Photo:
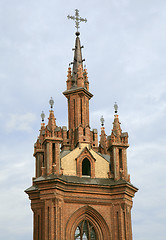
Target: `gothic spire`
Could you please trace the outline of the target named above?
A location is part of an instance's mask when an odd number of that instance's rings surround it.
[[[72,77],[72,85],[75,86],[77,85],[77,73],[79,65],[82,65],[83,60],[82,59],[81,45],[79,36],[79,32],[76,32],[76,36],[75,47],[73,50],[74,50],[74,59],[72,63],[73,64]],[[83,69],[83,66],[82,67]]]
[[[79,27],[80,22],[85,22],[86,24],[87,20],[88,19],[80,17],[79,14],[79,10],[77,9],[75,9],[75,16],[71,16],[69,15],[67,16],[69,20],[70,19],[75,20],[75,26],[77,30],[76,35],[75,48],[73,49],[74,51],[74,59],[72,63],[73,64],[72,79],[72,87],[76,87],[77,85],[77,74],[79,65],[82,65],[82,70],[83,68],[82,62],[85,61],[82,59],[82,55],[81,48],[83,48],[83,46],[81,46],[80,39],[79,37],[80,33],[78,30],[79,30],[80,26]]]

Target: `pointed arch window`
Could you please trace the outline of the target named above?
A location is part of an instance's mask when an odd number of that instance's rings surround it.
[[[84,158],[84,160],[82,162],[82,176],[91,176],[91,165],[89,160],[87,159],[89,158]]]
[[[82,221],[79,225],[80,226],[77,226],[75,233],[75,240],[97,240],[97,238],[95,230],[93,226],[88,220],[86,220]]]

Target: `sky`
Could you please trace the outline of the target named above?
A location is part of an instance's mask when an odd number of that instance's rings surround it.
[[[55,102],[54,109],[58,126],[67,126],[67,102],[62,93],[66,88],[67,70],[69,63],[73,61],[73,50],[75,39],[75,32],[74,21],[66,19],[68,14],[73,15],[76,8],[80,9],[80,16],[88,19],[88,23],[82,23],[80,30],[81,43],[84,47],[82,52],[88,72],[90,87],[90,91],[94,96],[90,102],[90,124],[92,129],[97,128],[100,135],[100,116],[104,115],[106,133],[110,136],[114,114],[113,104],[117,101],[119,108],[118,112],[123,132],[129,132],[128,167],[132,184],[139,188],[133,200],[132,218],[133,240],[165,240],[166,232],[166,173],[166,126],[165,122],[166,116],[166,0],[83,0],[60,0],[0,0],[0,124],[1,139],[0,150],[0,188],[1,192],[0,203],[0,239],[15,240],[27,240],[32,239],[32,212],[30,206],[30,201],[24,190],[31,186],[34,168],[33,146],[38,136],[41,122],[40,113],[44,111],[47,119],[49,112],[49,100],[52,96]]]

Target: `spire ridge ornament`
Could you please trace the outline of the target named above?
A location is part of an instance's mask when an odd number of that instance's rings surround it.
[[[51,107],[52,110],[54,103],[54,101],[52,97],[51,98],[49,101],[49,103]]]
[[[42,122],[44,122],[45,115],[43,110],[41,114]]]
[[[76,35],[79,36],[80,34],[78,30],[80,28],[79,24],[81,23],[79,22],[85,22],[86,24],[87,20],[88,19],[80,17],[79,14],[79,10],[77,9],[75,9],[75,16],[72,16],[68,15],[67,18],[70,19],[75,20],[75,26],[77,30]]]
[[[102,115],[100,119],[101,123],[102,128],[104,125],[104,120],[105,122],[103,115]]]
[[[116,102],[115,102],[114,106],[115,112],[116,115],[118,111],[118,106]]]

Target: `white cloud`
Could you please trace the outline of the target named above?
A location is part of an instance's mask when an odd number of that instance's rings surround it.
[[[31,176],[33,176],[34,159],[31,155],[30,147],[21,144],[16,145],[13,143],[10,147],[10,152],[9,150],[9,146],[1,144],[0,149],[1,155],[0,160],[1,164],[0,173],[0,188],[2,192],[0,202],[0,210],[1,214],[0,221],[0,238],[5,238],[10,240],[15,239],[28,239],[32,239],[31,235],[32,233],[32,212],[30,211],[29,202],[28,196],[23,191],[31,185]]]
[[[6,123],[5,129],[6,127],[7,132],[16,132],[18,131],[25,132],[29,133],[33,131],[32,125],[36,119],[36,115],[33,113],[27,113],[23,114],[10,114]]]

